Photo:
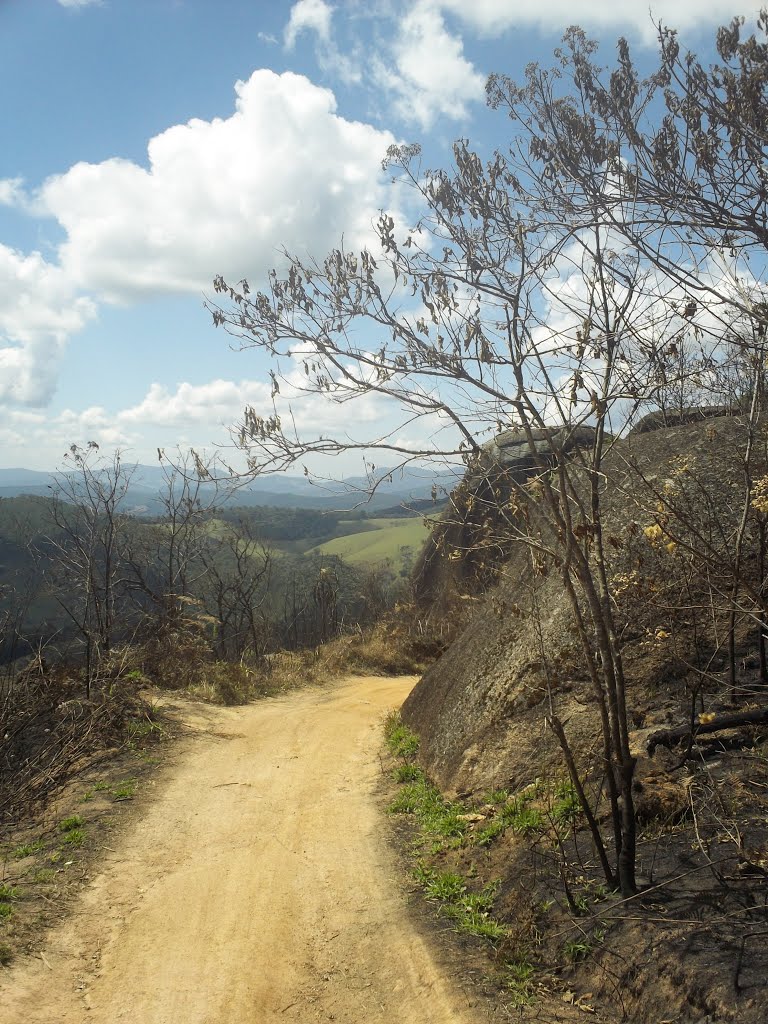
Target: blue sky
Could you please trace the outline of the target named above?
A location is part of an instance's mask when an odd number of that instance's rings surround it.
[[[154,461],[157,447],[226,445],[228,428],[246,404],[267,407],[269,392],[268,366],[254,352],[230,350],[226,334],[213,328],[202,299],[216,273],[258,284],[282,247],[321,256],[341,239],[364,245],[378,210],[399,205],[379,164],[393,141],[419,141],[431,167],[449,163],[452,139],[463,135],[485,153],[504,141],[505,118],[483,107],[483,81],[492,70],[520,77],[532,58],[548,63],[565,27],[577,22],[602,41],[608,60],[617,36],[627,35],[640,59],[653,43],[648,1],[572,0],[335,0],[0,0],[0,460],[0,465],[54,469],[69,444],[95,440],[108,450],[121,447],[139,461]],[[703,53],[717,25],[748,11],[719,0],[667,0],[653,5],[654,14],[681,31],[682,42]],[[298,425],[308,432],[329,431],[350,416],[350,409],[312,402],[297,410]],[[371,402],[354,413],[363,421],[386,413]]]

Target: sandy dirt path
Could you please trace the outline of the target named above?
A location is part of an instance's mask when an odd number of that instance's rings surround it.
[[[414,680],[359,678],[325,691],[306,691],[239,709],[205,708],[196,714],[197,737],[185,748],[145,814],[131,824],[82,893],[65,923],[46,935],[41,957],[15,968],[0,992],[0,1021],[4,1024],[255,1024],[325,1021],[373,1024],[473,1024],[480,1019],[468,996],[439,969],[423,934],[408,913],[394,857],[388,846],[379,802],[381,723],[384,711],[401,703]]]

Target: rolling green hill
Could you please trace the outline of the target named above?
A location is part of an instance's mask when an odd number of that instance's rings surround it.
[[[389,560],[397,570],[403,562],[403,548],[409,549],[414,557],[421,548],[427,536],[424,520],[418,517],[410,518],[391,518],[369,519],[363,531],[332,539],[312,548],[311,552],[338,556],[353,565],[374,564]]]

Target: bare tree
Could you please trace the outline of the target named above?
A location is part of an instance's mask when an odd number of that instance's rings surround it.
[[[161,512],[151,523],[136,523],[126,553],[133,593],[138,595],[143,607],[149,607],[156,618],[170,624],[183,613],[186,599],[196,596],[208,569],[203,557],[209,539],[207,525],[228,493],[228,485],[216,475],[214,463],[204,464],[193,454],[179,453],[175,460],[169,459],[161,449],[158,453],[162,473],[159,497]]]
[[[109,459],[102,457],[96,442],[91,442],[84,448],[73,444],[65,456],[65,468],[57,474],[52,497],[52,518],[55,529],[46,540],[52,558],[51,567],[56,601],[71,621],[83,645],[88,695],[104,658],[108,657],[116,634],[124,585],[121,545],[128,524],[122,507],[135,467],[125,465],[119,450]]]
[[[634,760],[630,749],[623,644],[602,526],[606,458],[616,433],[628,428],[641,408],[680,409],[695,396],[700,402],[737,401],[723,387],[741,365],[751,367],[738,400],[753,433],[763,399],[756,375],[765,347],[764,288],[747,257],[768,239],[768,197],[762,153],[768,115],[761,85],[768,48],[752,39],[741,43],[737,24],[717,35],[724,67],[706,69],[680,52],[674,34],[661,28],[659,68],[641,83],[622,39],[616,68],[608,75],[594,61],[595,47],[578,28],[568,31],[553,70],[532,66],[522,87],[499,75],[488,81],[489,101],[511,117],[515,133],[509,146],[484,164],[463,139],[455,144],[453,170],[424,170],[416,146],[391,149],[385,165],[407,188],[421,216],[408,230],[383,213],[376,225],[378,251],[335,249],[320,263],[284,254],[287,271],[271,271],[264,292],[215,278],[219,302],[209,304],[215,323],[272,358],[273,407],[247,410],[234,435],[254,471],[276,471],[308,457],[357,450],[374,459],[402,465],[430,458],[465,463],[478,496],[502,516],[508,539],[528,545],[535,568],[561,573],[603,724],[603,762],[612,811],[612,855],[590,808],[562,725],[554,711],[550,718],[592,829],[606,878],[627,896],[635,892]],[[305,437],[282,411],[286,399],[308,396],[342,403],[375,395],[392,426],[380,434]],[[496,486],[484,441],[495,432],[512,430],[525,440],[530,458],[525,478]],[[746,448],[741,526],[732,541],[731,608],[737,608],[751,487],[751,441]]]
[[[200,551],[200,561],[207,574],[200,590],[203,607],[215,623],[214,649],[218,657],[226,661],[261,658],[267,645],[269,629],[263,609],[269,595],[272,563],[272,552],[255,537],[248,523],[242,520],[235,524],[228,524]]]
[[[611,438],[611,419],[638,405],[652,370],[644,333],[661,330],[657,310],[638,286],[642,274],[633,259],[607,249],[600,225],[560,226],[514,207],[513,175],[501,158],[485,169],[463,144],[458,144],[456,175],[421,173],[414,149],[389,154],[430,212],[401,244],[396,241],[392,220],[380,219],[381,268],[368,251],[355,255],[338,249],[321,265],[306,266],[293,258],[287,277],[271,276],[271,293],[250,298],[247,283],[231,289],[219,278],[215,287],[232,301],[233,309],[214,308],[214,320],[239,334],[247,343],[304,363],[306,390],[341,402],[373,393],[405,405],[410,419],[430,417],[454,426],[448,445],[427,439],[423,447],[407,448],[389,437],[305,439],[282,431],[280,418],[247,410],[238,437],[255,464],[277,469],[311,453],[374,448],[407,462],[428,457],[461,457],[475,475],[489,473],[479,433],[503,426],[517,429],[528,445],[536,473],[536,497],[547,516],[535,529],[516,506],[507,517],[511,536],[531,546],[538,558],[558,567],[570,598],[602,715],[606,768],[612,804],[616,861],[612,868],[582,787],[580,793],[594,830],[607,879],[634,893],[635,832],[632,791],[634,760],[630,752],[621,644],[615,627],[601,531],[601,465]],[[589,441],[573,465],[564,457],[576,432],[589,422]],[[552,286],[554,268],[570,279],[571,287],[564,295]],[[377,344],[360,329],[360,320],[380,333]],[[545,437],[554,461],[540,457],[540,439]],[[561,725],[553,717],[552,726],[568,751]],[[531,498],[530,489],[520,487],[519,506]],[[407,292],[419,297],[417,309],[408,308]],[[550,311],[557,306],[558,322],[553,325]]]

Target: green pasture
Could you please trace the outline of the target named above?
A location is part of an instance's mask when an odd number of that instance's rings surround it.
[[[312,548],[311,553],[336,555],[353,565],[380,563],[389,559],[396,569],[402,561],[402,548],[410,548],[415,556],[419,552],[428,534],[423,518],[368,519],[364,531],[332,539]]]

